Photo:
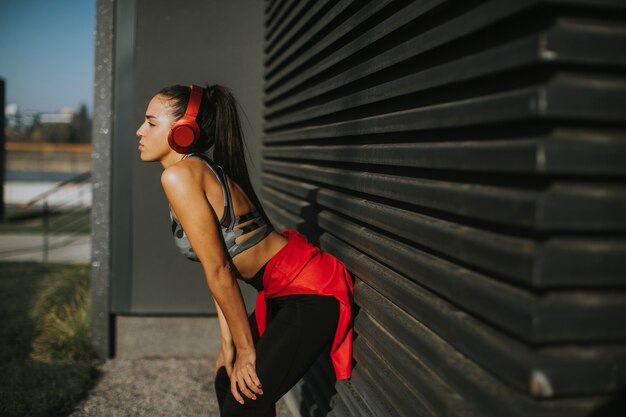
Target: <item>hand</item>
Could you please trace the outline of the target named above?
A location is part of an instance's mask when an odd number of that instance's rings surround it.
[[[254,348],[243,350],[237,350],[235,361],[230,377],[231,385],[231,391],[234,397],[239,403],[243,404],[244,400],[239,393],[237,388],[247,397],[253,400],[257,399],[255,394],[262,395],[261,383],[258,378],[255,370],[256,358],[256,353]]]
[[[216,360],[214,370],[214,374],[218,374],[217,373],[220,367],[225,366],[227,374],[230,377],[233,367],[234,353],[234,349],[232,343],[225,345],[223,342],[220,351]]]

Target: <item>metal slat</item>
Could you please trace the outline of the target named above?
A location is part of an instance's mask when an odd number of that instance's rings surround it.
[[[411,347],[401,345],[396,338],[389,334],[366,311],[360,310],[355,320],[355,330],[359,336],[355,345],[355,358],[368,357],[383,358],[391,369],[393,375],[398,375],[387,380],[401,379],[401,382],[392,383],[394,387],[399,384],[408,385],[416,398],[415,402],[423,404],[427,411],[436,410],[438,414],[443,414],[447,416],[460,416],[467,417],[480,415],[463,399],[458,396],[450,395],[451,389],[440,376],[430,370],[413,351]],[[366,342],[359,343],[362,339]],[[405,399],[405,403],[411,403]]]
[[[577,63],[584,62],[589,65],[620,68],[626,65],[626,54],[624,54],[624,44],[626,36],[626,22],[619,21],[564,17],[557,17],[555,29],[546,33],[542,53],[547,59],[568,63]]]
[[[626,370],[622,364],[626,362],[626,345],[587,345],[583,347],[564,346],[534,350],[529,346],[498,331],[430,292],[341,241],[329,233],[324,233],[320,240],[321,248],[342,259],[351,272],[369,286],[394,303],[412,317],[424,324],[458,350],[479,365],[518,390],[532,396],[543,396],[544,392],[533,390],[533,375],[539,376],[551,386],[553,396],[579,394],[599,394],[609,391],[618,391],[626,388]]]
[[[363,399],[359,392],[356,390],[351,381],[345,381],[337,384],[336,387],[338,392],[344,400],[347,407],[353,417],[374,417],[374,414]]]
[[[287,142],[306,141],[353,136],[384,134],[446,128],[452,126],[457,127],[471,127],[492,124],[510,123],[539,118],[547,108],[545,104],[547,100],[545,88],[540,87],[532,87],[440,104],[436,104],[413,109],[381,114],[357,119],[275,132],[266,135],[263,142],[267,145],[274,145]]]
[[[330,191],[323,189],[313,191],[307,188],[308,196],[301,196],[335,210],[341,205],[357,218],[394,233],[398,233],[398,227],[409,233],[414,226],[412,235],[402,234],[404,238],[478,266],[483,270],[496,271],[499,278],[509,278],[512,282],[536,288],[567,288],[577,284],[587,287],[607,287],[614,286],[623,287],[626,274],[626,266],[623,261],[626,257],[626,245],[623,239],[615,238],[582,238],[554,237],[539,243],[511,237],[507,238],[503,235],[477,231],[478,236],[468,232],[473,229],[464,226],[460,229],[451,225],[450,229],[451,237],[448,241],[444,239],[445,232],[435,225],[446,225],[446,222],[423,217],[417,213],[409,217],[403,216],[400,209],[376,210],[376,203],[366,201],[356,206],[350,206],[350,198],[341,199],[335,204],[329,203]],[[289,185],[289,180],[276,180],[274,175],[271,181],[289,186],[290,193],[298,190]],[[309,219],[315,220],[319,209],[307,207]],[[417,223],[411,223],[411,217],[416,218]],[[368,213],[374,217],[365,219]],[[392,221],[397,216],[397,222]]]
[[[371,134],[391,133],[442,128],[449,126],[464,127],[538,119],[567,119],[579,121],[620,122],[626,118],[626,81],[621,79],[609,80],[596,76],[560,74],[555,76],[545,85],[520,89],[423,107],[351,120],[272,133],[263,138],[266,144],[273,144],[290,141],[297,141]]]
[[[300,0],[301,1],[296,1],[289,11],[288,15],[279,20],[278,24],[269,37],[265,51],[269,53],[273,50],[279,40],[283,39],[285,35],[290,29],[293,26],[296,19],[301,18],[306,9],[311,7],[311,5],[315,0],[304,1]]]
[[[571,416],[587,416],[590,412],[604,404],[606,397],[589,397],[558,399],[548,399],[538,402],[507,387],[497,381],[493,377],[457,351],[422,324],[402,312],[386,299],[364,285],[357,283],[355,290],[355,301],[361,308],[370,312],[386,330],[395,335],[403,345],[412,346],[418,356],[431,365],[433,371],[445,376],[448,383],[453,387],[455,392],[473,403],[482,411],[483,415],[497,417],[505,415],[513,417],[566,415]]]
[[[298,0],[282,0],[274,15],[270,17],[266,23],[266,42],[270,41],[276,29],[282,21],[286,15],[295,4],[299,2]]]
[[[622,261],[626,255],[625,243],[614,239],[554,238],[540,242],[524,237],[503,234],[437,218],[352,196],[320,187],[313,191],[298,192],[292,181],[271,175],[265,175],[263,179],[275,189],[265,188],[276,200],[284,200],[284,191],[292,193],[318,205],[342,213],[349,213],[351,217],[429,249],[466,264],[477,266],[483,271],[493,272],[501,279],[533,288],[566,288],[583,284],[587,287],[624,287],[626,272]],[[319,208],[307,207],[307,217],[315,221]],[[590,276],[594,277],[593,281],[588,280]]]
[[[381,416],[390,417],[392,416],[397,417],[397,414],[392,414],[391,407],[387,400],[380,397],[380,392],[376,391],[374,387],[380,386],[379,381],[375,376],[372,376],[368,369],[362,368],[355,368],[351,379],[353,387],[361,393],[367,408],[372,410],[373,415],[377,417]]]
[[[272,6],[273,6],[269,13],[266,17],[265,22],[265,39],[267,42],[268,36],[268,26],[272,24],[278,13],[284,6],[286,0],[276,0]]]
[[[267,19],[273,8],[276,4],[277,3],[276,0],[266,0],[265,14]]]
[[[392,233],[406,240],[412,241],[426,248],[446,255],[464,262],[480,266],[482,270],[488,270],[504,274],[507,279],[516,284],[532,285],[534,268],[533,255],[536,251],[535,242],[529,239],[516,238],[488,232],[389,206],[345,195],[325,189],[320,189],[315,195],[315,203],[338,212],[349,213],[351,217]],[[265,187],[267,195],[284,207],[288,204],[290,199],[278,189],[274,190]],[[319,212],[320,208],[310,208],[311,212]],[[309,216],[314,222],[316,216]]]
[[[540,190],[501,185],[495,186],[469,182],[465,183],[330,168],[307,164],[267,161],[262,164],[266,172],[307,180],[334,187],[343,187],[353,192],[365,193],[456,215],[535,230],[625,230],[626,220],[623,214],[626,210],[626,186],[597,182],[592,184],[554,183]],[[619,254],[624,249],[617,248]]]
[[[264,62],[266,68],[280,57],[283,56],[281,62],[291,59],[296,55],[305,52],[305,45],[312,46],[312,39],[319,37],[320,33],[327,32],[328,28],[337,17],[357,0],[329,1],[316,1],[303,17],[290,28],[289,32],[276,46],[274,51],[266,55]],[[271,71],[265,75],[271,76]]]
[[[365,193],[434,209],[492,221],[508,223],[512,221],[517,225],[524,227],[535,227],[537,192],[530,190],[515,190],[502,187],[493,187],[398,176],[321,167],[307,164],[300,164],[271,161],[267,161],[262,164],[265,171],[278,175],[282,175],[303,180],[314,181],[319,184],[347,188],[353,192]]]
[[[330,114],[395,98],[457,83],[472,81],[487,76],[493,77],[502,72],[511,71],[524,72],[532,65],[537,66],[543,63],[548,63],[552,66],[559,64],[576,65],[601,65],[605,67],[623,67],[626,63],[626,58],[619,52],[626,49],[626,32],[621,36],[612,36],[607,39],[607,34],[597,29],[594,25],[568,19],[557,19],[552,27],[543,32],[518,39],[506,44],[439,65],[349,94],[328,102],[324,102],[305,107],[299,106],[297,111],[273,117],[276,112],[283,112],[293,106],[320,96],[331,87],[336,85],[337,79],[330,85],[328,81],[318,84],[314,88],[292,96],[267,109],[264,114],[269,121],[264,125],[264,129],[284,128],[290,124],[307,121]],[[436,99],[438,95],[430,91],[429,95]],[[572,48],[571,44],[576,44],[577,48]]]
[[[293,160],[314,164],[318,161],[330,161],[457,171],[490,172],[541,175],[577,175],[584,174],[590,176],[626,175],[626,143],[622,138],[626,133],[561,129],[555,129],[543,137],[502,139],[425,142],[405,144],[382,144],[317,146],[311,145],[266,147],[263,152],[263,156],[270,159]]]
[[[263,191],[266,198],[271,199],[272,203],[278,205],[282,209],[298,215],[298,217],[306,220],[308,216],[306,211],[311,209],[312,205],[306,201],[305,201],[282,194],[278,197],[276,192],[270,188],[264,186]]]
[[[543,0],[543,2],[549,4],[573,6],[584,6],[591,7],[599,9],[607,9],[610,11],[616,11],[625,10],[626,6],[622,0]]]
[[[380,234],[349,223],[328,212],[320,212],[317,218],[321,227],[341,234],[354,241],[354,245],[375,258],[395,266],[396,270],[468,310],[529,342],[538,343],[552,341],[566,342],[580,340],[626,339],[626,330],[618,324],[626,317],[626,294],[596,291],[577,292],[573,291],[554,293],[538,298],[532,294],[498,282],[488,277],[400,243]],[[275,194],[274,199],[282,203],[286,200]],[[614,320],[605,320],[610,316]]]
[[[382,384],[378,384],[371,386],[373,393],[371,398],[366,398],[366,401],[376,401],[385,404],[388,412],[382,415],[388,416],[411,417],[416,416],[433,417],[437,415],[435,410],[430,408],[423,397],[417,397],[414,392],[415,384],[408,384],[399,378],[397,373],[389,365],[371,346],[364,338],[358,338],[354,344],[354,357],[357,362],[355,369],[358,367],[361,372],[365,371],[378,381],[386,381],[389,387],[393,387],[393,389],[386,389]]]
[[[626,340],[626,328],[620,324],[626,319],[626,295],[622,292],[600,291],[571,291],[551,292],[549,296],[541,297],[490,278],[482,274],[452,263],[367,229],[323,210],[318,216],[319,226],[341,237],[363,252],[387,265],[392,265],[393,269],[463,309],[529,343],[619,340]]]
[[[527,10],[531,6],[536,4],[538,0],[492,0],[481,5],[418,36],[411,40],[390,48],[376,57],[351,67],[349,71],[358,79],[403,61],[409,56],[414,56],[479,31],[495,23]],[[277,100],[328,68],[330,64],[335,64],[328,58],[326,67],[317,63],[301,72],[296,76],[272,90],[266,89],[265,101],[267,105]],[[351,47],[347,46],[342,48],[343,54],[352,54]],[[297,67],[305,63],[301,59],[293,62],[292,66]],[[370,34],[366,33],[360,38],[365,44]],[[348,58],[343,55],[341,59]]]
[[[290,60],[285,66],[282,60],[266,67],[264,75],[267,81],[265,87],[265,91],[271,91],[284,77],[285,73],[289,74],[293,69],[301,66],[327,50],[332,51],[332,45],[357,28],[393,1],[389,0],[369,1],[358,9],[341,24],[334,28],[324,39],[312,46],[302,54]],[[330,15],[323,20],[326,25],[331,22]],[[278,70],[278,65],[282,65]]]
[[[513,70],[520,70],[541,62],[541,56],[538,52],[541,44],[540,35],[533,36],[485,51],[478,54],[467,56],[378,84],[373,85],[353,93],[343,95],[330,101],[321,99],[325,93],[335,88],[340,87],[353,80],[354,72],[349,71],[316,84],[314,88],[302,90],[267,108],[263,114],[268,121],[263,125],[266,130],[289,128],[290,124],[308,122],[313,125],[317,124],[315,118],[348,110],[370,107],[374,104],[384,105],[388,100],[421,92],[455,83],[468,82],[484,76],[496,76],[500,73]],[[437,99],[437,94],[432,94],[427,96]],[[386,113],[384,106],[380,112]],[[314,103],[307,106],[307,102]],[[407,100],[407,105],[412,104]]]
[[[281,230],[290,229],[299,229],[305,222],[301,219],[291,214],[287,211],[283,210],[274,204],[268,201],[264,202],[264,207],[269,215],[273,225]]]

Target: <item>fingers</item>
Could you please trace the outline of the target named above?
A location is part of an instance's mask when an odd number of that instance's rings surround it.
[[[233,378],[231,378],[231,392],[236,401],[240,403],[240,404],[244,404],[244,400],[243,399],[239,393],[237,389],[237,381]]]
[[[264,393],[263,392],[261,388],[261,384],[256,374],[255,368],[251,366],[250,365],[248,370],[249,372],[245,377],[245,381],[248,388],[255,392],[255,393],[260,395]]]
[[[258,399],[255,394],[262,395],[263,391],[261,388],[261,384],[257,376],[255,371],[251,365],[250,365],[237,372],[237,376],[233,375],[231,378],[231,390],[234,397],[239,403],[243,404],[245,402],[239,392],[240,392],[248,398],[254,400]]]
[[[237,381],[237,384],[242,394],[243,394],[250,399],[255,400],[256,400],[256,396],[247,386],[244,379],[243,383],[242,381]]]

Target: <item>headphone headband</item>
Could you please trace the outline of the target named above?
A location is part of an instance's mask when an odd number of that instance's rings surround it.
[[[190,86],[191,93],[190,91],[190,97],[185,114],[182,118],[188,118],[186,117],[193,118],[194,121],[197,116],[201,102],[204,89],[202,87],[192,84]]]
[[[185,113],[182,118],[175,123],[170,130],[168,136],[168,142],[171,148],[180,153],[189,153],[199,138],[200,134],[200,129],[196,120],[204,91],[202,87],[192,84],[190,86],[190,96]]]

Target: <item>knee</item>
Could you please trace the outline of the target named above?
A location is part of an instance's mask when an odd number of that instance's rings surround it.
[[[250,410],[236,401],[233,396],[229,394],[224,402],[221,406],[220,411],[220,417],[244,417],[250,415]]]
[[[230,391],[230,380],[226,371],[225,367],[220,367],[215,377],[214,384],[219,406],[223,405],[227,395]]]
[[[226,371],[226,368],[222,366],[222,367],[219,368],[217,373],[215,377],[215,386],[218,387],[228,387],[229,390],[230,388],[230,380]]]
[[[267,393],[262,395],[257,395],[257,399],[253,400],[246,397],[240,392],[239,393],[244,400],[243,404],[237,402],[232,394],[229,390],[224,401],[220,406],[221,417],[274,417],[275,415],[274,402],[271,397],[267,396]]]

